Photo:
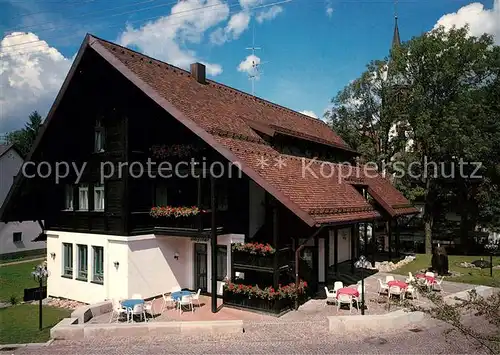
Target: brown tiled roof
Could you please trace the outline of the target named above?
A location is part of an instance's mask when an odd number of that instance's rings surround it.
[[[367,183],[372,195],[391,216],[414,213],[411,208],[397,209],[395,205],[409,205],[408,200],[385,179],[380,176],[364,176],[361,169],[355,169],[355,176],[345,174],[345,166],[280,154],[262,139],[252,127],[258,126],[267,127],[271,130],[343,149],[350,150],[346,143],[323,122],[210,80],[205,84],[200,84],[186,71],[109,42],[89,37],[90,46],[163,107],[229,159],[242,165],[243,171],[309,224],[349,222],[378,218],[380,214],[352,185]],[[322,166],[333,170],[331,176],[321,177]],[[276,164],[276,159],[282,159],[285,165],[280,168]],[[311,167],[304,175],[304,165]],[[269,165],[263,166],[263,158]]]

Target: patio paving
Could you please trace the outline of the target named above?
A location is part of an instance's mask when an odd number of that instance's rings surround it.
[[[361,313],[353,306],[351,314],[347,307],[337,311],[337,306],[332,304],[325,305],[324,290],[317,299],[312,299],[300,306],[297,311],[291,311],[280,317],[268,315],[226,307],[220,307],[223,302],[219,298],[217,304],[220,308],[217,313],[211,313],[211,298],[207,296],[200,296],[200,308],[196,303],[193,312],[187,309],[181,313],[171,307],[155,317],[153,321],[199,321],[222,320],[242,320],[246,323],[263,323],[302,322],[316,322],[325,321],[327,316],[357,315]],[[389,309],[387,302],[387,294],[378,295],[378,278],[385,280],[386,276],[391,275],[397,280],[404,281],[406,277],[401,275],[382,273],[377,273],[365,278],[365,295],[367,307],[365,315],[385,314],[403,308],[396,302],[391,304]],[[445,296],[472,288],[476,286],[461,283],[449,282],[445,280],[442,284],[443,291],[436,291]],[[108,323],[110,318],[110,312],[91,319],[89,323]],[[419,299],[413,299],[411,303],[425,307],[429,305],[429,301],[420,295]],[[160,313],[164,301],[160,298],[154,301],[154,307],[155,313]],[[344,284],[345,287],[351,286],[355,287],[355,284],[349,285]]]

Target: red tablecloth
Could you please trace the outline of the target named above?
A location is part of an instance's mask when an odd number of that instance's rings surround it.
[[[432,284],[436,282],[436,281],[435,277],[429,276],[424,275],[426,274],[418,274],[414,276],[417,278],[423,278],[427,280],[428,282]]]
[[[337,299],[340,294],[345,294],[350,295],[354,297],[359,297],[359,293],[357,289],[350,287],[343,287],[345,288],[338,289],[336,293],[337,297]]]
[[[406,289],[408,286],[408,284],[402,281],[396,280],[391,280],[393,281],[389,281],[388,284],[389,287],[396,286],[401,288],[402,289]]]

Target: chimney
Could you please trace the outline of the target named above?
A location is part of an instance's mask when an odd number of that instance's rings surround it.
[[[206,84],[206,69],[205,65],[202,64],[197,62],[198,63],[192,63],[190,67],[191,75],[196,81],[202,84]]]

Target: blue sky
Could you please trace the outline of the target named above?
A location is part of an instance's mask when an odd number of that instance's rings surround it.
[[[0,0],[0,30],[3,40],[0,46],[0,60],[5,60],[7,69],[0,68],[0,82],[3,88],[0,94],[0,133],[23,126],[28,109],[37,109],[46,113],[86,32],[108,40],[117,41],[177,65],[186,66],[191,59],[210,63],[215,80],[250,93],[251,87],[247,72],[237,71],[238,65],[251,53],[244,48],[251,46],[254,32],[256,46],[263,48],[255,53],[262,62],[261,69],[263,73],[255,86],[256,95],[299,111],[307,110],[321,116],[335,94],[363,71],[366,64],[371,60],[385,57],[389,51],[394,25],[394,0],[294,0],[283,3],[273,0],[187,0],[187,4],[176,5],[177,16],[162,18],[171,15],[173,0]],[[446,25],[471,21],[475,32],[487,31],[497,34],[500,30],[500,0],[482,1],[472,5],[466,0],[400,0],[398,5],[399,25],[402,40],[409,39],[433,28],[439,20]],[[13,38],[7,36],[14,31],[30,32],[27,36],[18,34]],[[142,27],[148,20],[153,21],[148,29]],[[19,100],[20,96],[28,97],[29,104]],[[214,40],[214,30],[219,32],[219,41]],[[265,12],[268,16],[267,20],[261,20]],[[14,85],[15,80],[23,83]]]

